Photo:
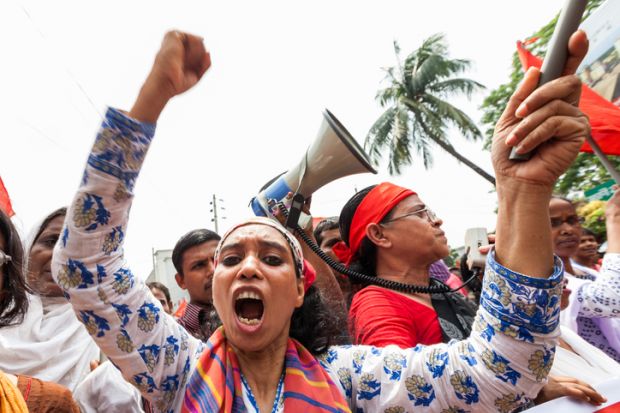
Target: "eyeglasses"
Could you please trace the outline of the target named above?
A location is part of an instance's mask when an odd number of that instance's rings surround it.
[[[551,227],[553,228],[557,228],[561,226],[562,224],[566,223],[571,226],[575,227],[579,226],[584,222],[583,218],[576,215],[573,215],[566,218],[567,219],[557,218],[552,218],[550,219]]]
[[[429,208],[425,206],[425,208],[409,213],[393,218],[383,222],[383,223],[387,223],[391,222],[407,217],[411,216],[415,216],[421,219],[424,219],[424,214],[429,223],[433,223],[439,220],[438,216]]]
[[[11,256],[7,255],[4,251],[0,250],[0,267],[1,267],[11,261]]]

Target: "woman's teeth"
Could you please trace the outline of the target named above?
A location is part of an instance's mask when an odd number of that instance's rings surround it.
[[[240,321],[244,324],[252,326],[257,325],[259,324],[260,320],[258,319],[249,319],[239,316],[238,317],[239,321]]]
[[[237,300],[244,299],[252,299],[261,300],[260,296],[257,293],[249,291],[244,291],[246,292],[242,292],[237,298]]]

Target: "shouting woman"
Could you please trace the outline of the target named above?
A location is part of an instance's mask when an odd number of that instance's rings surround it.
[[[217,249],[213,288],[214,305],[223,323],[205,345],[190,336],[166,314],[144,284],[133,276],[123,257],[122,247],[135,182],[154,133],[156,121],[169,99],[193,87],[211,65],[201,38],[178,32],[167,33],[151,71],[132,109],[126,113],[110,108],[89,156],[84,178],[71,207],[54,254],[53,275],[101,348],[158,411],[219,412],[315,411],[319,412],[380,411],[395,412],[423,408],[427,411],[496,410],[507,412],[529,403],[546,381],[556,343],[563,264],[553,256],[547,206],[554,182],[575,157],[590,126],[576,106],[581,86],[576,76],[566,76],[535,90],[540,72],[532,69],[511,99],[496,128],[493,149],[499,204],[496,247],[489,257],[481,305],[470,337],[460,342],[404,349],[392,346],[381,349],[368,346],[332,346],[332,324],[295,238],[275,223],[258,217],[238,224],[223,237]],[[572,74],[588,48],[584,33],[572,36],[566,72]],[[538,150],[528,163],[516,163],[507,159],[513,145],[521,151]]]

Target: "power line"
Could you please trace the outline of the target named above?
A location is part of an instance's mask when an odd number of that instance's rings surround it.
[[[56,64],[60,67],[62,67],[68,76],[73,82],[87,100],[93,109],[102,120],[105,119],[103,115],[97,108],[93,100],[82,85],[73,74],[69,68],[65,65],[57,61]],[[50,48],[54,47],[48,39],[44,33],[35,22],[30,13],[23,4],[19,4],[19,6],[30,22],[35,30],[47,44]],[[54,53],[54,56],[58,55]]]

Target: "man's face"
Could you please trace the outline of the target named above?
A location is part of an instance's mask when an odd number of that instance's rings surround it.
[[[214,270],[214,256],[215,250],[218,244],[218,240],[212,240],[195,246],[188,249],[182,254],[182,266],[183,274],[176,274],[176,280],[180,287],[188,291],[190,298],[190,302],[200,305],[210,305],[212,302],[212,281]]]
[[[320,246],[321,250],[322,250],[333,259],[338,262],[341,262],[331,249],[334,245],[342,240],[338,227],[333,229],[327,230],[321,232],[322,240]]]

